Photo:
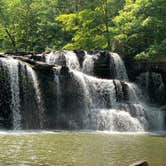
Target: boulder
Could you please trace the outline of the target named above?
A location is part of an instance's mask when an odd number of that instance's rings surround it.
[[[74,51],[76,54],[79,61],[80,66],[81,66],[82,68],[84,59],[85,53],[85,51],[81,50],[74,50]]]
[[[162,60],[154,60],[156,61],[148,60],[141,60],[137,61],[132,58],[127,58],[129,59],[125,59],[125,64],[127,71],[129,79],[132,82],[136,82],[138,77],[143,73],[149,72],[152,73],[160,74],[163,82],[164,86],[163,85],[161,92],[162,90],[164,94],[162,96],[162,102],[163,104],[166,100],[166,61],[165,59],[161,61]],[[152,89],[154,88],[149,88]],[[153,96],[155,96],[154,94]]]

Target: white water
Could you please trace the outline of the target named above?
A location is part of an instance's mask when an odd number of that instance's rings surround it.
[[[69,68],[73,69],[80,70],[80,65],[78,59],[76,55],[73,51],[57,51],[49,53],[46,57],[46,63],[51,64],[55,64],[62,65],[64,62],[65,60],[65,63]]]
[[[142,95],[138,88],[135,84],[127,83],[126,82],[129,98],[127,101],[121,102],[116,101],[115,85],[113,84],[113,80],[100,79],[90,76],[88,76],[78,71],[72,70],[72,74],[80,81],[84,90],[85,102],[86,105],[89,105],[89,111],[91,115],[91,119],[89,119],[89,128],[98,129],[108,130],[113,131],[144,131],[152,128],[157,129],[162,129],[163,123],[163,117],[162,113],[154,107],[147,106],[142,100]],[[109,98],[111,104],[111,108],[106,108],[109,101],[105,100]],[[107,96],[105,99],[105,94]],[[145,117],[148,116],[148,119]]]
[[[38,109],[40,110],[39,116],[40,122],[40,126],[42,129],[44,120],[43,117],[44,111],[43,102],[41,98],[41,95],[40,88],[39,88],[37,76],[34,70],[27,64],[12,58],[2,58],[0,59],[3,63],[2,64],[8,73],[10,81],[11,100],[10,107],[12,112],[13,120],[13,129],[16,130],[21,129],[22,127],[22,121],[21,108],[20,90],[20,86],[19,82],[20,80],[19,69],[19,65],[23,66],[22,70],[23,69],[28,69],[24,72],[25,76],[27,71],[28,80],[32,80],[31,81],[35,90],[35,94],[34,98],[38,99],[37,100]]]
[[[113,59],[115,66],[116,75],[116,79],[128,81],[128,78],[127,74],[126,69],[121,58],[118,54],[114,53],[110,53],[110,54]]]
[[[44,105],[42,99],[40,90],[38,80],[37,75],[33,69],[28,65],[26,65],[28,75],[28,79],[29,78],[32,80],[34,89],[35,89],[35,95],[37,96],[35,96],[37,100],[37,104],[39,112],[40,126],[40,128],[43,128],[44,116]]]
[[[74,65],[67,65],[70,69],[71,73],[79,83],[83,90],[84,96],[84,102],[86,106],[87,114],[86,119],[84,119],[86,125],[85,128],[98,130],[121,131],[135,131],[158,130],[163,130],[163,113],[155,107],[148,106],[145,101],[146,97],[142,93],[135,83],[124,82],[129,80],[128,78],[125,67],[122,60],[119,55],[114,53],[110,53],[110,55],[114,61],[116,73],[116,80],[101,79],[88,75],[93,75],[94,59],[93,55],[88,55],[86,52],[83,63],[83,67],[81,71],[76,70],[79,68],[74,68],[70,66],[77,66],[78,61],[72,61],[72,63],[77,63]],[[121,82],[121,80],[126,80],[124,81]]]
[[[21,129],[21,121],[20,104],[20,93],[19,84],[18,67],[18,61],[11,58],[9,59],[2,59],[0,60],[4,62],[2,63],[5,68],[7,68],[7,69],[9,73],[10,81],[11,97],[12,97],[10,107],[12,111],[13,119],[13,128],[14,130],[19,129]]]
[[[101,130],[114,131],[126,131],[130,132],[137,131],[139,132],[144,131],[144,127],[138,119],[133,117],[127,112],[123,110],[113,109],[99,109],[101,110],[97,110],[93,112],[92,113],[92,125],[91,127],[95,129]]]
[[[61,95],[61,91],[60,80],[58,75],[59,73],[58,72],[60,71],[54,73],[54,80],[56,83],[56,92],[58,97],[57,100],[57,108],[59,112],[61,108],[61,102],[60,101]]]
[[[94,75],[94,59],[95,57],[94,56],[89,54],[86,52],[85,53],[84,59],[82,67],[82,72],[90,75]]]
[[[83,68],[80,70],[80,65],[77,57],[75,53],[71,51],[65,51],[61,53],[57,51],[49,54],[46,58],[47,63],[52,64],[59,64],[63,65],[64,61],[69,68],[69,72],[72,76],[73,81],[77,81],[77,85],[81,88],[71,87],[80,92],[83,97],[82,103],[83,102],[85,106],[84,115],[83,119],[84,129],[106,130],[109,131],[129,131],[127,132],[139,131],[140,132],[150,130],[162,130],[164,122],[163,116],[163,112],[158,109],[160,108],[153,107],[148,104],[146,100],[147,97],[142,92],[134,83],[127,82],[128,78],[125,67],[121,59],[118,54],[110,54],[114,61],[116,78],[115,80],[107,79],[101,79],[88,75],[93,75],[94,65],[95,58],[90,55],[86,54],[84,58],[83,64]],[[30,66],[25,63],[20,62],[11,58],[8,59],[2,58],[3,63],[3,67],[8,71],[10,79],[11,101],[10,107],[12,111],[13,117],[13,129],[21,129],[21,125],[20,96],[19,73],[19,65],[26,67],[27,71],[28,78],[32,82],[35,92],[35,96],[34,96],[37,101],[39,111],[40,127],[43,128],[44,116],[44,108],[37,76],[34,70]],[[63,90],[61,87],[60,74],[55,72],[54,82],[56,82],[57,102],[58,114],[62,113],[61,112],[61,94]],[[76,122],[72,119],[68,119],[74,124],[70,126],[77,126]]]

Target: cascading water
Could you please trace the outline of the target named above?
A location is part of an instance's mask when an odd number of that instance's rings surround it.
[[[146,73],[137,78],[138,85],[133,83],[130,83],[122,60],[118,54],[106,52],[82,52],[82,57],[78,56],[78,52],[68,51],[56,51],[45,55],[46,63],[48,64],[38,63],[30,60],[30,63],[35,64],[34,66],[39,68],[37,74],[31,66],[24,62],[12,58],[0,58],[0,83],[5,87],[1,86],[0,102],[0,106],[4,111],[0,111],[0,127],[3,123],[7,124],[12,116],[12,127],[15,129],[39,129],[43,128],[56,129],[89,129],[115,131],[137,131],[162,130],[164,125],[164,113],[158,108],[151,104],[148,96],[152,96],[161,92],[164,86],[161,75],[152,73]],[[150,95],[141,91],[144,85],[147,92],[152,85],[157,91]],[[144,77],[143,86],[138,82]],[[106,72],[106,75],[101,75]],[[5,100],[2,98],[6,96]]]
[[[116,79],[128,81],[128,78],[125,66],[124,65],[122,60],[118,54],[114,53],[110,53],[111,57],[112,60],[113,58],[113,63],[115,66],[114,65],[115,71],[115,77]],[[110,67],[112,67],[111,65]]]
[[[68,68],[76,70],[81,70],[82,72],[87,74],[91,75],[95,74],[93,73],[94,67],[94,59],[97,59],[97,57],[91,54],[88,54],[85,50],[84,54],[85,53],[82,64],[82,69],[80,66],[79,61],[77,57],[76,53],[75,53],[72,51],[57,51],[49,53],[46,57],[46,63],[50,64],[54,64],[64,66],[70,67]]]
[[[86,52],[85,53],[83,64],[82,67],[83,65],[82,70],[82,72],[90,75],[94,75],[94,70],[93,72],[94,68],[94,59],[95,57],[94,56],[89,54]]]
[[[26,118],[24,114],[25,114],[26,106],[29,105],[29,109],[31,106],[31,110],[33,107],[33,103],[37,102],[36,103],[37,107],[35,105],[34,109],[38,108],[38,109],[40,113],[38,114],[40,121],[40,128],[42,128],[44,119],[42,118],[44,113],[42,99],[41,101],[41,96],[39,88],[36,74],[32,68],[28,65],[27,64],[12,58],[0,58],[0,62],[2,63],[2,68],[6,71],[9,76],[10,89],[11,95],[10,107],[12,114],[13,119],[12,117],[13,124],[12,122],[13,129],[17,130],[20,129],[25,128],[24,123],[26,122]],[[31,94],[30,90],[31,91],[33,92]],[[30,111],[29,114],[31,114]],[[29,123],[30,124],[28,121],[27,124]],[[31,86],[32,83],[32,88]]]
[[[89,115],[87,120],[86,118],[86,122],[90,123],[85,127],[87,127],[91,129],[108,130],[113,131],[144,131],[144,129],[149,129],[148,122],[146,118],[146,113],[142,104],[135,89],[133,88],[133,84],[127,83],[121,83],[120,84],[118,80],[112,80],[100,79],[90,76],[88,76],[78,71],[76,71],[72,70],[72,74],[79,78],[80,82],[81,80],[85,90],[84,92],[85,100],[84,99],[86,105],[89,105]],[[121,92],[116,88],[117,85],[121,86]],[[121,93],[121,95],[116,93],[120,93],[119,92]],[[156,126],[154,125],[154,127],[158,127]]]
[[[78,70],[80,69],[80,65],[76,55],[73,51],[54,51],[56,52],[52,52],[46,56],[46,63],[51,64],[63,65],[67,65],[69,68]]]
[[[7,69],[9,73],[10,81],[11,97],[12,97],[10,107],[12,111],[13,117],[13,129],[21,129],[21,121],[20,104],[20,97],[19,86],[18,69],[18,61],[11,58],[9,59],[2,59],[2,61],[3,67]]]
[[[154,102],[161,103],[165,103],[164,95],[165,97],[164,91],[165,93],[164,89],[164,85],[163,80],[161,74],[152,72],[148,72],[144,73],[140,74],[141,75],[137,77],[137,84],[144,90],[148,97],[148,98],[150,101],[156,103]],[[153,88],[153,92],[152,90]]]
[[[90,55],[85,52],[84,60],[81,71],[80,68],[74,68],[70,66],[68,61],[67,66],[70,68],[69,72],[74,78],[73,82],[75,80],[79,81],[79,85],[82,89],[83,97],[83,101],[86,110],[83,119],[84,128],[89,129],[105,130],[114,131],[133,131],[156,130],[162,130],[163,124],[163,116],[161,111],[154,107],[150,107],[145,103],[146,98],[139,89],[136,84],[131,83],[127,82],[128,78],[124,64],[119,55],[114,53],[110,53],[110,67],[113,68],[115,80],[101,79],[87,75],[93,75],[95,59],[97,59],[98,54]],[[76,64],[71,66],[78,66],[78,60],[73,59]],[[66,53],[65,57],[70,55]],[[66,58],[67,61],[71,58]]]
[[[28,75],[28,79],[29,77],[32,81],[35,92],[36,102],[37,100],[37,105],[39,112],[38,114],[39,118],[40,128],[43,128],[44,126],[44,124],[43,124],[45,120],[44,117],[44,105],[42,99],[40,90],[37,76],[35,72],[30,66],[26,65]]]

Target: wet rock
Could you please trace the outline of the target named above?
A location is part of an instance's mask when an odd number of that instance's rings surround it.
[[[40,61],[44,62],[45,60],[45,56],[42,54],[38,54],[36,55],[32,55],[28,58],[32,59],[36,61]]]
[[[44,62],[37,61],[30,59],[27,57],[22,57],[18,56],[20,57],[13,57],[15,58],[22,61],[27,63],[31,65],[32,65],[33,68],[37,70],[45,71],[49,71],[53,69],[52,68],[56,65],[51,65]]]
[[[94,63],[94,75],[100,78],[110,78],[110,56],[109,52],[103,51],[101,51],[97,53],[97,58]]]
[[[50,65],[43,62],[36,62],[34,66],[34,69],[45,71],[49,71],[53,69],[52,68],[54,67],[54,65]]]
[[[82,67],[84,59],[85,53],[84,51],[80,50],[76,50],[73,52],[75,52],[78,58],[79,63],[81,67]]]
[[[68,75],[69,73],[69,68],[66,66],[62,66],[60,72],[61,75]]]
[[[162,93],[159,93],[161,97],[158,97],[158,95],[151,94],[153,95],[151,96],[157,96],[158,99],[158,100],[159,101],[155,100],[160,103],[165,103],[166,101],[166,60],[160,61],[161,60],[151,61],[145,60],[137,61],[131,58],[129,58],[125,60],[125,64],[127,71],[129,79],[129,80],[133,82],[137,82],[139,77],[144,73],[150,72],[149,73],[161,75],[161,80],[162,78],[163,84],[165,86],[160,86],[160,87],[159,91]],[[154,85],[151,84],[149,87],[150,90],[152,93],[157,91],[156,90],[154,86],[153,88]],[[151,76],[150,74],[148,79],[150,79],[152,80],[150,76]],[[142,81],[143,84],[143,81],[145,82],[148,80],[143,80]],[[153,90],[152,92],[151,90],[152,88]]]

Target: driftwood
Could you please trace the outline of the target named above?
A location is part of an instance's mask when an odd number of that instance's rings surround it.
[[[128,166],[148,166],[148,162],[146,161],[138,161],[134,163]]]

